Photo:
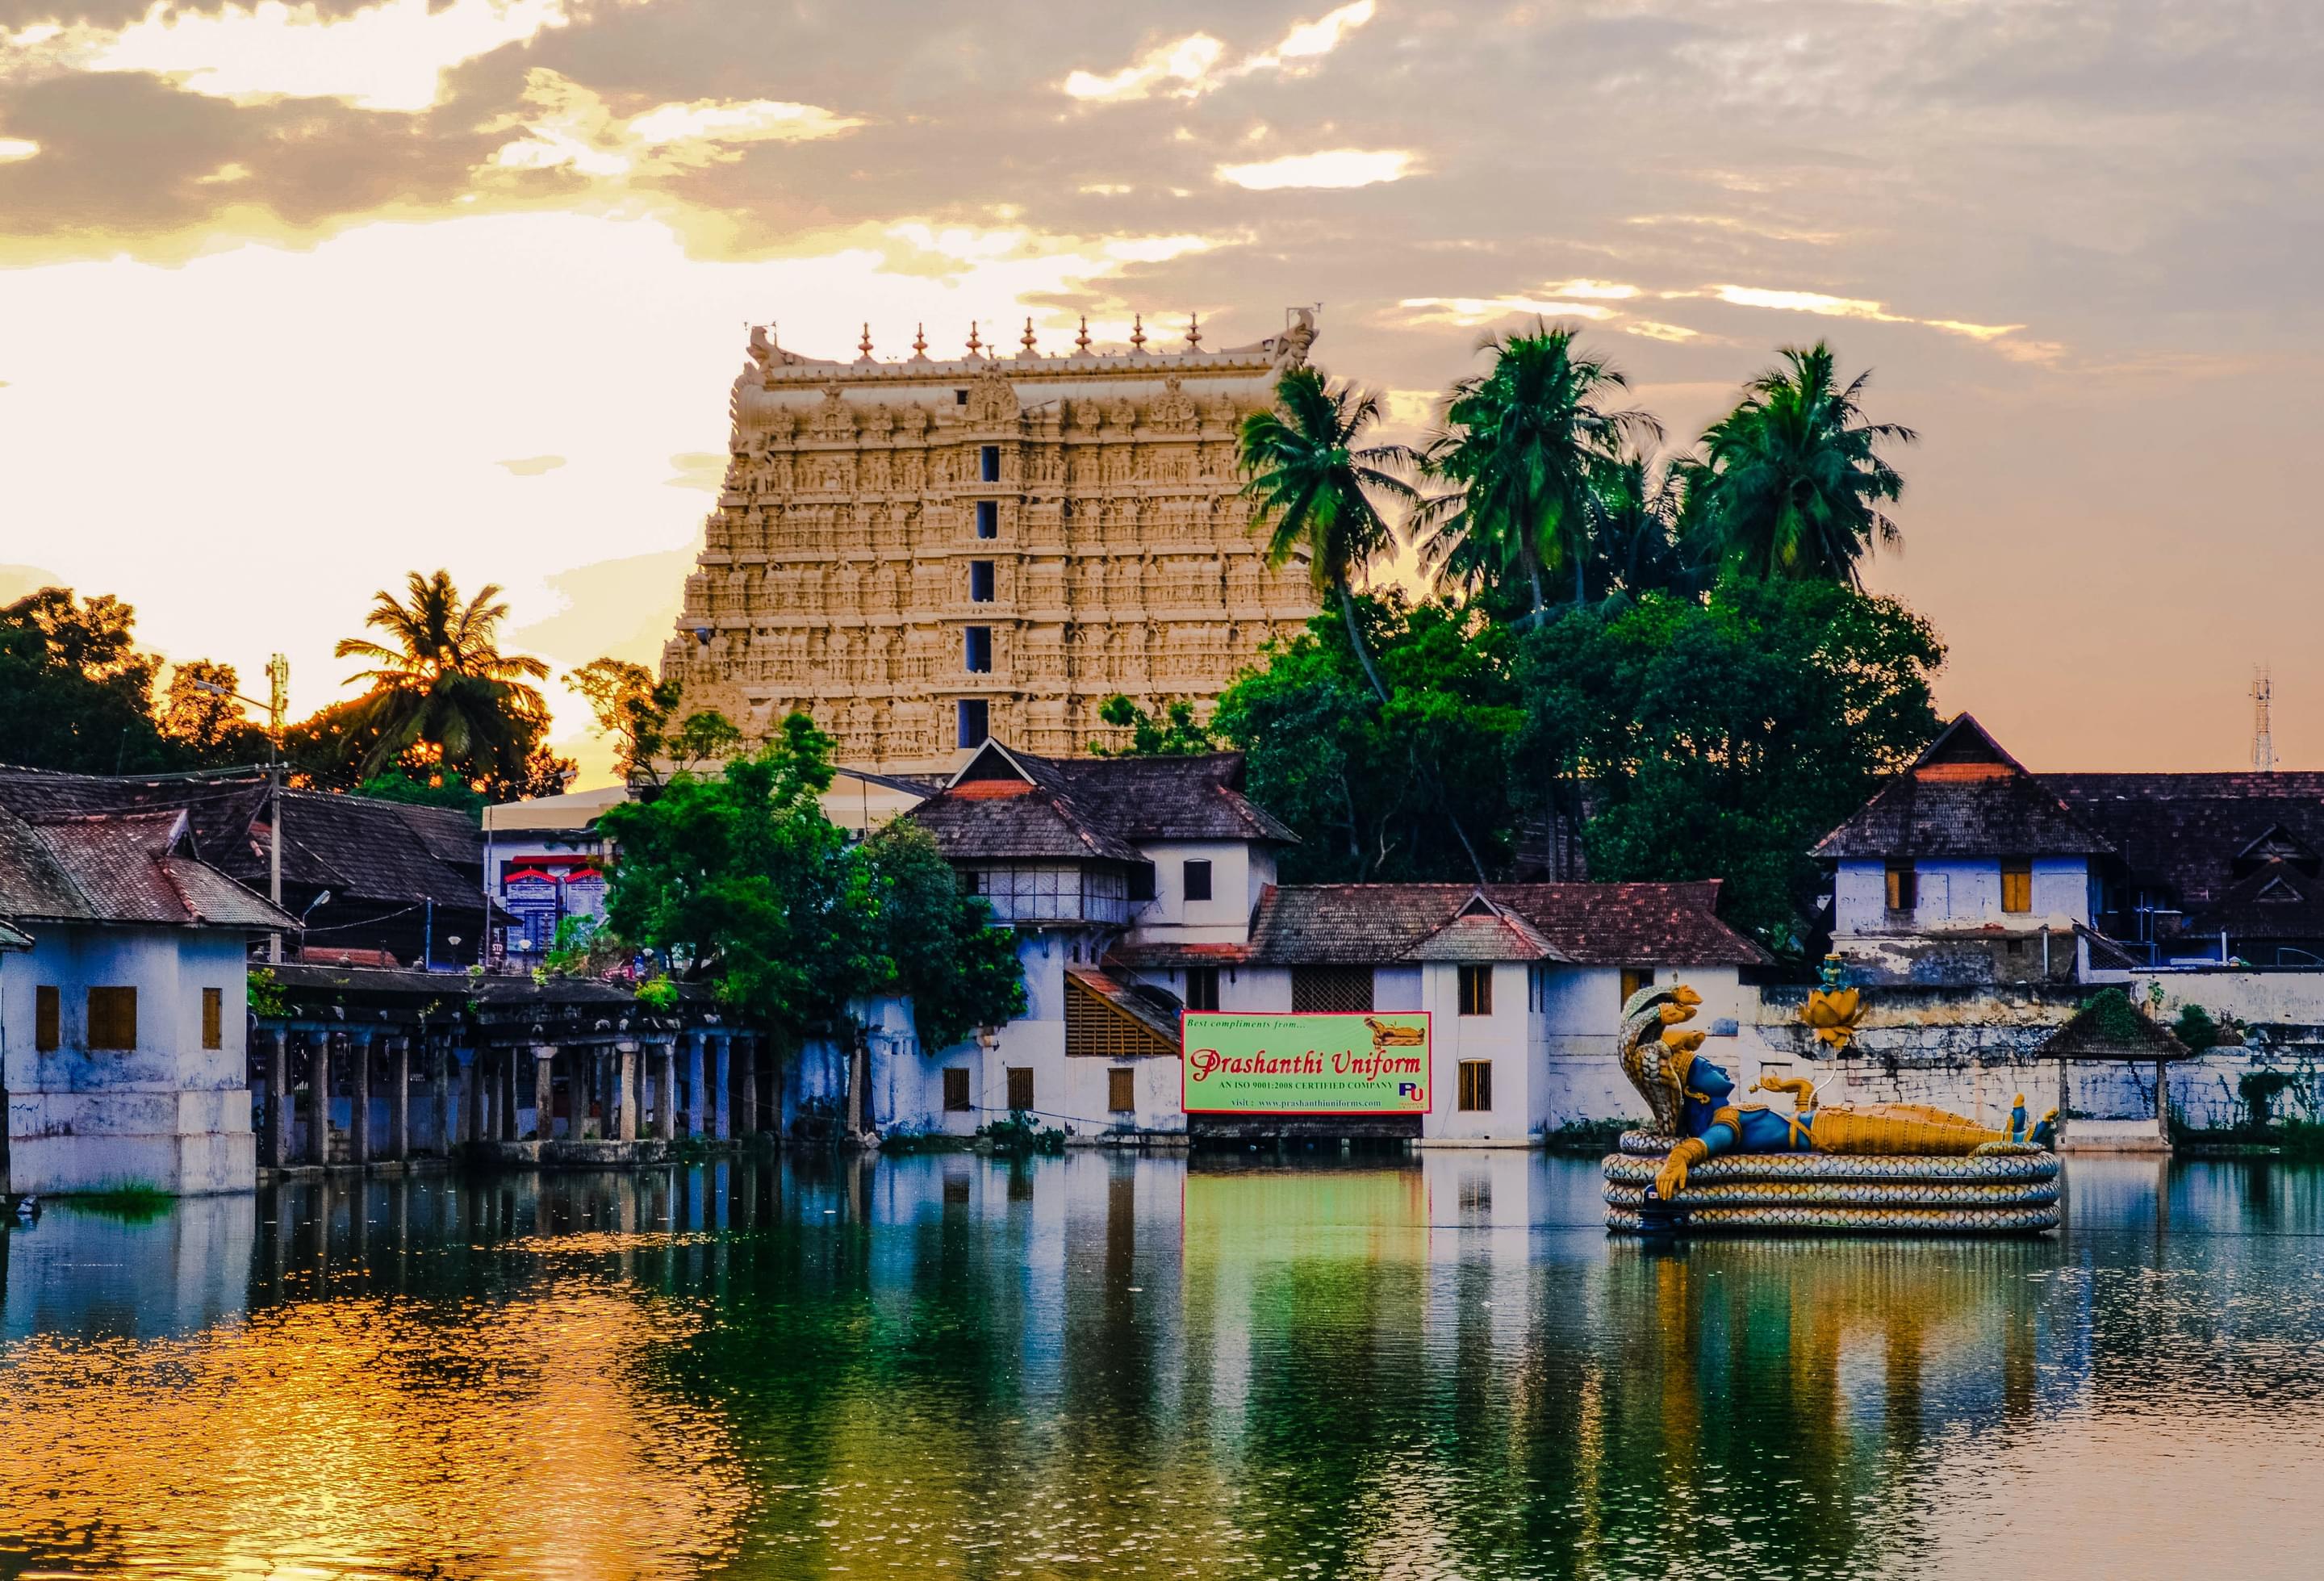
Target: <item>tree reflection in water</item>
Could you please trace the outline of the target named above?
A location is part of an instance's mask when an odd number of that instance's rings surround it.
[[[0,1572],[530,1576],[1129,1575],[1428,1576],[1703,1574],[1828,1576],[2024,1566],[2039,1552],[2141,1575],[2199,1500],[2212,1560],[2244,1545],[2246,1575],[2324,1542],[2296,1470],[2324,1438],[2324,1317],[2308,1250],[2324,1222],[2324,1174],[2270,1165],[2071,1165],[2071,1225],[2058,1241],[1998,1244],[1711,1242],[1662,1252],[1602,1236],[1595,1165],[1513,1152],[1437,1152],[1383,1165],[1300,1168],[1091,1154],[1011,1162],[969,1156],[721,1164],[648,1173],[300,1183],[123,1223],[57,1205],[38,1228],[0,1239]]]

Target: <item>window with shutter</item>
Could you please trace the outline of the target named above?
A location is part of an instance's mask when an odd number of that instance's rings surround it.
[[[1654,982],[1655,974],[1653,967],[1628,967],[1622,969],[1620,975],[1620,989],[1621,1003],[1626,1006],[1633,995]]]
[[[60,1045],[60,995],[57,985],[39,985],[35,991],[35,1049],[41,1052],[55,1051]]]
[[[1028,1067],[1009,1067],[1006,1072],[1009,1107],[1013,1111],[1030,1111],[1034,1106],[1034,1070]]]
[[[1185,1004],[1188,1010],[1216,1012],[1220,1007],[1220,972],[1217,966],[1194,966],[1186,968]]]
[[[1209,860],[1191,859],[1184,863],[1183,879],[1184,897],[1187,901],[1208,901],[1213,898],[1212,864]]]
[[[950,1067],[945,1068],[943,1074],[944,1108],[949,1112],[961,1112],[972,1109],[971,1086],[971,1073],[966,1068]]]
[[[1489,965],[1463,965],[1459,967],[1458,999],[1458,1013],[1464,1016],[1489,1016],[1492,1012],[1492,987],[1493,967]]]
[[[1462,1060],[1458,1067],[1458,1108],[1465,1112],[1489,1112],[1492,1107],[1491,1062],[1488,1060]]]
[[[1132,1113],[1135,1109],[1135,1068],[1116,1067],[1108,1070],[1109,1111],[1117,1114]]]
[[[92,1050],[127,1051],[135,1049],[137,1043],[136,989],[129,986],[89,987],[87,998],[87,1047]]]
[[[2033,911],[2033,870],[2030,859],[2005,859],[2000,865],[2002,911],[2008,913],[2027,913]]]
[[[223,990],[217,987],[204,987],[202,991],[202,1049],[217,1050],[223,1047]]]

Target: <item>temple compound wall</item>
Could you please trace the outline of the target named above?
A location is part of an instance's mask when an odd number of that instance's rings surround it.
[[[990,735],[1041,754],[1073,755],[1121,735],[1097,717],[1104,698],[1122,693],[1157,714],[1174,698],[1208,707],[1271,639],[1295,634],[1318,606],[1305,559],[1268,568],[1240,486],[1235,435],[1245,414],[1268,404],[1281,372],[1305,363],[1314,315],[1295,309],[1283,333],[1249,347],[1209,352],[1190,329],[1186,349],[1095,351],[1084,332],[1070,353],[1042,355],[1028,323],[1020,354],[1002,358],[973,341],[964,358],[887,360],[864,354],[852,364],[802,357],[757,328],[732,397],[729,469],[661,668],[684,686],[683,711],[717,707],[758,741],[797,708],[838,739],[840,760],[876,771],[938,772]]]

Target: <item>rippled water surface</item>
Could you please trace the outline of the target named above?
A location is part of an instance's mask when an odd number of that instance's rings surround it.
[[[650,1173],[301,1184],[126,1222],[55,1204],[35,1228],[0,1234],[0,1576],[2316,1576],[2324,1566],[2324,1170],[2270,1164],[2070,1163],[2068,1231],[2020,1244],[1712,1243],[1661,1253],[1603,1237],[1594,1162],[1480,1151],[1378,1168],[1236,1168],[1124,1157],[736,1164]]]

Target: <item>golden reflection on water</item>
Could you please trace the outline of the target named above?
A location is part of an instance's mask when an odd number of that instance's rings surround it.
[[[2189,1498],[2236,1518],[2216,1539],[2248,1577],[2324,1543],[2302,1469],[2324,1446],[2324,1284],[2310,1249],[2324,1225],[2324,1174],[2075,1170],[2075,1222],[2061,1239],[2023,1243],[1714,1242],[1663,1251],[1602,1237],[1593,1169],[1541,1157],[1452,1154],[1392,1167],[1293,1170],[1084,1155],[1024,1163],[953,1158],[345,1188],[180,1207],[152,1225],[109,1225],[68,1211],[0,1245],[0,1574],[524,1577],[922,1576],[1385,1577],[1958,1575],[2037,1559],[2045,1574],[2151,1575]]]
[[[436,1305],[363,1294],[266,1307],[187,1336],[143,1339],[36,1335],[9,1350],[0,1410],[0,1504],[18,1546],[69,1556],[48,1574],[103,1575],[126,1570],[247,1576],[491,1575],[610,1577],[689,1576],[728,1552],[747,1498],[721,1419],[642,1385],[640,1359],[686,1339],[697,1322],[687,1307],[604,1278],[583,1276],[496,1299]]]

